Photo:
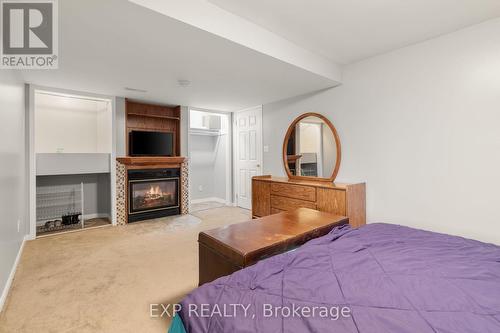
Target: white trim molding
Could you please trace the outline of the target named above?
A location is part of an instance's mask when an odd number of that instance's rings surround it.
[[[206,198],[198,199],[191,200],[191,204],[196,204],[208,202],[215,202],[227,205],[229,206],[233,204],[232,203],[225,200],[225,199],[214,197],[210,197]]]
[[[102,218],[103,219],[109,219],[111,222],[111,215],[106,213],[97,213],[93,214],[84,214],[83,217],[84,221],[86,221],[90,219]]]

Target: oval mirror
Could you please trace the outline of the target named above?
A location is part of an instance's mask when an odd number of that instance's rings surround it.
[[[321,114],[313,113],[306,113],[295,119],[289,127],[284,139],[283,150],[283,159],[285,169],[289,178],[294,179],[310,179],[333,182],[337,175],[340,166],[341,156],[341,149],[340,140],[336,130],[332,123]]]

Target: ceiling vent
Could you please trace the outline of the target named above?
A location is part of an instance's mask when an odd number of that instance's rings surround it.
[[[135,88],[125,87],[124,89],[128,91],[137,92],[143,93],[147,93],[147,90],[139,89]]]

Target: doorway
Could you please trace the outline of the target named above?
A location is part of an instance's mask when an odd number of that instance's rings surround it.
[[[262,128],[262,106],[247,109],[234,113],[234,134],[235,178],[235,198],[237,206],[247,209],[251,209],[252,203],[252,196],[251,181],[254,176],[262,175],[263,165]]]
[[[231,114],[222,112],[194,109],[190,109],[189,114],[189,131],[188,152],[190,160],[190,172],[189,177],[191,212],[220,207],[232,204],[232,181],[231,158],[231,130],[230,126],[231,120]]]

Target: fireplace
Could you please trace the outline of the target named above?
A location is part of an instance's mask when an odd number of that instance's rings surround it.
[[[173,169],[128,170],[128,222],[134,222],[142,220],[180,214],[179,196],[180,188],[180,169],[176,168]]]

